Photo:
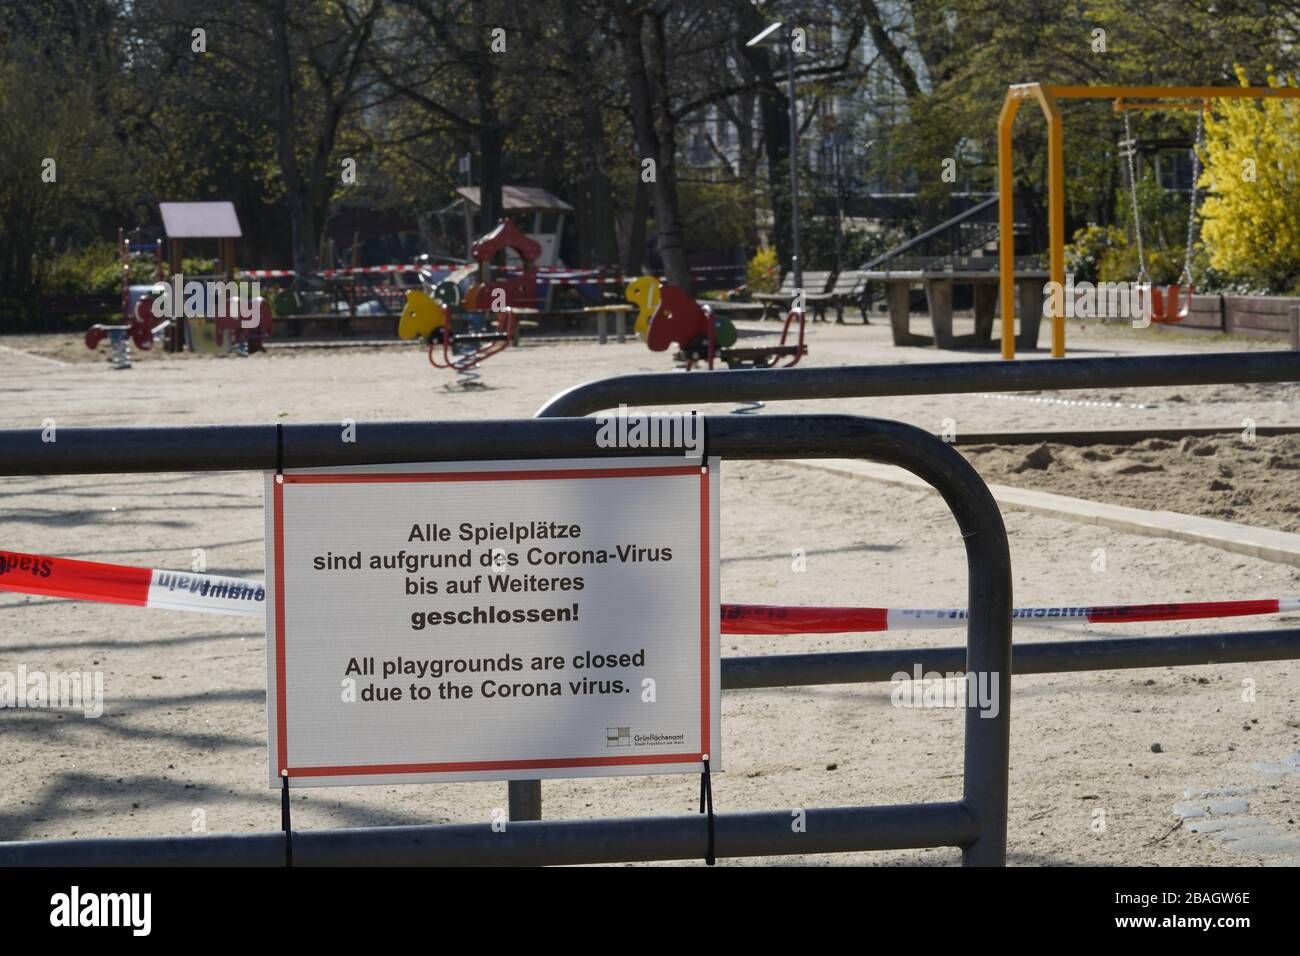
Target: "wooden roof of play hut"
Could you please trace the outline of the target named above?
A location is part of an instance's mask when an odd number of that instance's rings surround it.
[[[243,236],[233,203],[226,201],[210,202],[162,202],[159,206],[165,232],[168,238],[169,264],[172,275],[179,271],[182,255],[182,239],[212,239],[218,242],[222,270],[228,278],[234,278],[234,241]]]

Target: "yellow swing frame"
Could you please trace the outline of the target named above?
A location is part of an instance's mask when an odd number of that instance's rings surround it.
[[[1048,162],[1049,280],[1064,287],[1064,189],[1063,124],[1059,100],[1114,100],[1116,110],[1137,109],[1192,109],[1217,99],[1300,98],[1300,87],[1172,87],[1150,86],[1054,86],[1033,82],[1009,86],[998,120],[999,259],[1002,359],[1015,359],[1014,311],[1015,299],[1013,124],[1023,100],[1036,99],[1048,124]],[[1065,356],[1065,323],[1063,314],[1051,314],[1052,356],[1058,358]]]

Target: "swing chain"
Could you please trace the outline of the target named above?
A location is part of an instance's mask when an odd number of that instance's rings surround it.
[[[1193,249],[1196,225],[1196,212],[1199,193],[1199,181],[1201,168],[1200,151],[1204,143],[1204,107],[1198,113],[1195,141],[1192,148],[1192,190],[1190,198],[1185,259],[1179,281],[1181,285],[1189,285],[1191,280]],[[1138,284],[1144,284],[1148,278],[1148,272],[1141,226],[1135,164],[1136,144],[1132,132],[1129,112],[1123,112],[1125,131],[1124,152],[1126,160],[1132,208],[1135,239],[1138,251],[1140,271],[1138,277]]]
[[[1204,128],[1205,108],[1198,111],[1197,125],[1194,143],[1192,147],[1192,190],[1189,202],[1189,210],[1185,259],[1179,283],[1190,286],[1192,268],[1193,244],[1195,235],[1199,182],[1201,168],[1200,151],[1204,143]]]
[[[1137,279],[1139,285],[1145,284],[1148,277],[1147,265],[1145,256],[1139,209],[1135,162],[1136,142],[1133,136],[1129,112],[1125,111],[1123,115],[1125,129],[1124,154],[1126,159],[1131,198],[1134,230],[1139,260],[1139,273]]]

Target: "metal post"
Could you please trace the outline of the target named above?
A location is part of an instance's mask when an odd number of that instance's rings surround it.
[[[831,157],[836,198],[836,268],[837,276],[843,271],[844,233],[844,199],[842,181],[842,145],[843,135],[837,128],[832,137],[832,153]]]
[[[787,28],[785,32],[785,42],[788,76],[790,123],[790,176],[792,211],[792,230],[794,287],[798,295],[803,293],[798,175],[799,150],[797,101],[796,96],[795,65],[792,31]]]
[[[469,198],[465,197],[463,203],[466,250],[465,257],[467,262],[472,258],[473,232]],[[467,153],[461,156],[459,161],[460,169],[465,175],[465,187],[468,189],[472,187],[471,154]],[[480,209],[482,204],[483,198],[480,193]]]
[[[541,782],[537,780],[508,781],[508,813],[510,821],[532,821],[542,819],[542,803]]]
[[[1048,122],[1049,206],[1049,279],[1063,290],[1065,285],[1064,264],[1064,198],[1065,182],[1063,152],[1063,124],[1059,108],[1048,89],[1040,88],[1038,97]],[[1063,310],[1063,297],[1052,296],[1052,302],[1061,304],[1061,308],[1054,308],[1051,317],[1051,354],[1053,358],[1062,358],[1065,354],[1065,320]]]
[[[1014,181],[1012,135],[1014,120],[1020,105],[1019,97],[1013,88],[1008,91],[1003,104],[998,124],[999,234],[999,257],[1001,314],[1001,356],[1008,361],[1015,358],[1015,299],[1014,198]]]

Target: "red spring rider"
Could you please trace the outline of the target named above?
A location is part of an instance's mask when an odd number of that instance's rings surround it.
[[[434,367],[452,369],[465,378],[489,357],[509,347],[517,335],[517,311],[535,299],[537,278],[536,260],[541,254],[541,246],[523,233],[508,219],[503,219],[494,230],[474,243],[470,253],[479,264],[479,280],[469,288],[461,305],[466,311],[492,314],[496,319],[486,330],[452,333],[447,307],[423,291],[409,291],[397,333],[403,338],[427,337],[429,344],[429,361]],[[492,277],[492,259],[508,250],[514,251],[525,264],[521,274]]]
[[[625,297],[639,308],[634,329],[644,337],[651,351],[665,351],[675,342],[681,349],[674,357],[689,371],[702,361],[711,370],[718,359],[731,368],[760,368],[787,367],[794,366],[807,351],[803,340],[804,322],[803,312],[792,311],[788,314],[779,345],[750,348],[734,348],[738,335],[734,325],[725,317],[715,315],[708,306],[702,306],[680,288],[664,283],[653,277],[643,276],[629,284]],[[787,344],[792,324],[798,318],[798,340],[796,344]]]

